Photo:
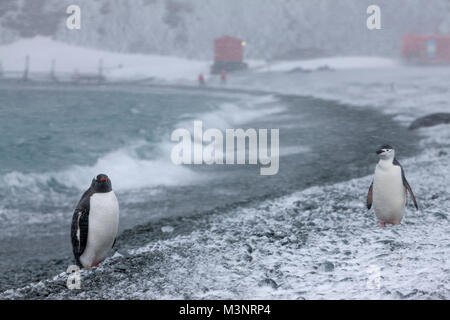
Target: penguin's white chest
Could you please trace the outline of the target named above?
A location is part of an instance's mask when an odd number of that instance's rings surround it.
[[[403,219],[406,200],[406,189],[403,184],[401,167],[396,165],[379,163],[376,168],[373,185],[373,205],[376,216],[380,221],[389,223],[398,224]]]
[[[84,267],[90,267],[99,263],[105,259],[111,249],[118,232],[119,214],[119,207],[117,199],[113,191],[106,193],[97,193],[90,197],[89,224],[87,242],[85,250],[79,258]]]

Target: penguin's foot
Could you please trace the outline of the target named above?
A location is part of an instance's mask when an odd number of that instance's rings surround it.
[[[401,221],[402,220],[390,220],[386,221],[379,221],[380,227],[385,227],[389,224],[395,226],[395,225],[399,225]]]
[[[98,267],[101,262],[96,262],[98,263],[93,263],[90,265],[85,266],[85,269],[89,270],[95,267]]]

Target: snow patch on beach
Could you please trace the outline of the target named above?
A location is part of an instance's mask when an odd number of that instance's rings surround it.
[[[286,72],[295,70],[300,68],[304,70],[316,70],[319,68],[327,67],[334,70],[345,69],[361,69],[384,68],[389,68],[397,66],[398,64],[395,60],[379,57],[358,57],[360,56],[353,57],[331,57],[306,60],[281,61],[273,62],[264,66],[256,67],[259,72],[265,72],[269,71],[278,72]]]
[[[99,61],[102,60],[104,73],[108,79],[119,80],[131,80],[153,78],[169,81],[174,81],[182,79],[196,79],[199,73],[208,73],[211,62],[205,61],[191,60],[182,58],[152,55],[117,53],[80,47],[56,41],[46,37],[37,37],[29,39],[23,39],[7,45],[0,46],[0,58],[6,77],[11,73],[22,73],[25,65],[25,58],[28,54],[30,58],[30,68],[31,78],[33,73],[50,73],[52,60],[55,60],[55,72],[73,74],[76,70],[80,73],[98,73]]]

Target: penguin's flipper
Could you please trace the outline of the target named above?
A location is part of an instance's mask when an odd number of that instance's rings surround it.
[[[80,257],[83,253],[85,249],[87,243],[89,224],[90,198],[94,191],[92,187],[84,193],[77,206],[74,212],[72,220],[71,231],[71,236],[73,252],[75,258],[78,265],[81,266]]]
[[[76,260],[79,265],[81,265],[79,258],[83,253],[86,247],[88,234],[89,222],[89,212],[85,210],[80,210],[77,208],[74,213],[72,221],[72,225],[71,232],[73,252]]]
[[[403,185],[404,185],[406,189],[409,193],[416,209],[417,210],[419,209],[418,206],[416,199],[412,190],[407,180],[406,181],[406,177],[402,173],[403,179]],[[403,170],[401,171],[403,172]]]
[[[406,178],[404,170],[400,163],[399,163],[397,159],[394,159],[393,162],[394,165],[400,166],[401,170],[403,184],[406,189],[409,193],[414,203],[414,205],[417,211],[419,209],[418,206],[416,199],[412,190]]]
[[[367,197],[367,209],[370,210],[371,206],[372,208],[373,194],[373,182],[372,182],[369,188],[368,194]]]

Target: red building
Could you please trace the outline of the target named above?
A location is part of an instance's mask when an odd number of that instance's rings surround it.
[[[214,63],[211,69],[211,73],[220,73],[224,71],[228,72],[238,70],[242,70],[247,68],[247,64],[243,62],[245,42],[237,38],[229,36],[224,36],[220,38],[214,40]]]
[[[422,35],[412,34],[410,35],[405,35],[402,40],[402,54],[403,58],[412,63],[427,64],[441,64],[450,63],[450,35]]]

